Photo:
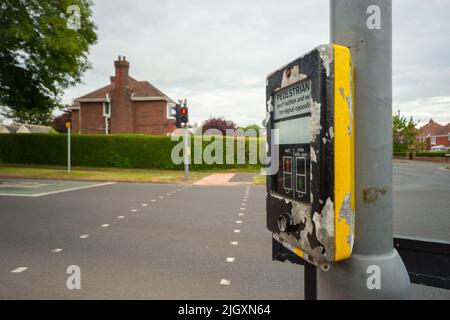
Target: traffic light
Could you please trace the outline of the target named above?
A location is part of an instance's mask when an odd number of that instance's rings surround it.
[[[177,128],[181,128],[181,114],[180,109],[181,111],[181,106],[180,104],[176,104],[176,105],[171,107],[171,109],[174,111],[171,114],[171,116],[175,118],[175,124]]]
[[[180,120],[181,124],[186,125],[187,125],[188,121],[188,109],[186,105],[185,105],[181,107],[180,112]]]

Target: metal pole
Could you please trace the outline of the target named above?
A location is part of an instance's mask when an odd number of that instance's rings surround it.
[[[71,130],[70,125],[67,129],[68,135],[67,134],[68,140],[68,151],[67,162],[67,166],[68,174],[72,173],[71,172]]]
[[[305,300],[310,301],[318,300],[317,299],[317,268],[313,265],[305,261],[304,264],[304,288]]]
[[[410,284],[408,273],[398,253],[393,247],[393,195],[392,160],[393,156],[392,137],[392,5],[391,0],[330,0],[330,20],[331,42],[350,47],[354,64],[355,80],[355,184],[356,213],[355,244],[352,257],[346,261],[333,265],[329,272],[318,271],[318,299],[398,299],[407,298]]]
[[[189,133],[188,129],[184,129],[184,166],[185,176],[185,180],[189,180],[189,164],[190,152]]]

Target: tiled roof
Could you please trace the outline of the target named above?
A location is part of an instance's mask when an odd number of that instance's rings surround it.
[[[450,124],[449,122],[446,126],[442,127],[442,128],[438,133],[437,135],[443,135],[441,136],[448,135],[450,132]]]
[[[131,77],[129,77],[128,87],[133,94],[137,97],[163,97],[170,101],[173,101],[169,97],[147,81],[138,81]],[[98,99],[105,98],[108,93],[110,94],[111,88],[111,84],[110,84],[87,94],[76,99],[76,100],[85,99]]]
[[[431,119],[427,124],[419,129],[419,137],[426,137],[430,135],[433,136],[438,135],[439,133],[444,127],[439,124],[435,122]]]

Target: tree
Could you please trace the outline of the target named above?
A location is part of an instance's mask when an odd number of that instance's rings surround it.
[[[406,151],[415,148],[416,144],[416,138],[418,134],[417,126],[418,122],[414,122],[413,118],[411,116],[408,120],[405,116],[402,116],[400,112],[399,110],[398,113],[393,115],[393,139],[394,151]]]
[[[67,133],[67,129],[66,124],[67,122],[71,122],[71,112],[67,111],[66,111],[62,114],[54,118],[52,126],[54,130],[60,133]]]
[[[64,90],[80,82],[82,74],[91,67],[87,57],[89,48],[96,42],[97,38],[93,21],[91,7],[93,3],[89,0],[43,0],[37,1],[7,0],[0,2],[0,105],[9,109],[3,113],[14,118],[35,119],[41,117],[37,114],[42,112],[44,119],[53,109],[61,107],[61,97]]]
[[[251,124],[244,127],[240,127],[237,129],[244,131],[237,134],[242,134],[242,133],[247,135],[254,136],[258,136],[261,129],[262,129],[259,125],[255,124]]]
[[[226,121],[223,117],[221,118],[216,118],[210,117],[209,119],[203,122],[202,127],[202,133],[204,134],[207,130],[211,129],[215,129],[219,130],[222,134],[222,135],[226,135],[226,131],[227,129],[231,129],[236,130],[236,125],[233,121],[227,120]]]
[[[6,107],[1,107],[0,112],[1,116],[11,120],[17,124],[23,124],[42,125],[47,126],[51,125],[53,117],[52,110],[44,109],[33,108],[27,109],[17,109],[17,110]]]

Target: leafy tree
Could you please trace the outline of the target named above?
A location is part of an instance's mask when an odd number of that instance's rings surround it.
[[[202,127],[202,133],[210,129],[215,129],[219,130],[222,134],[222,135],[226,135],[226,131],[227,129],[231,129],[235,130],[237,128],[236,124],[232,121],[228,120],[226,120],[223,118],[216,118],[210,117],[209,119],[203,122]]]
[[[0,113],[2,116],[11,120],[15,123],[21,124],[43,125],[47,126],[51,125],[53,119],[52,110],[48,109],[28,108],[30,109],[17,109],[17,110],[6,107],[0,107]]]
[[[91,11],[92,2],[88,0],[41,0],[37,1],[13,0],[2,0],[0,6],[0,105],[9,109],[3,113],[14,118],[35,119],[40,118],[39,113],[46,119],[49,113],[56,108],[61,107],[61,96],[64,90],[80,82],[82,74],[91,67],[87,57],[89,48],[97,39]]]
[[[244,131],[244,132],[248,134],[248,133],[252,131],[249,130],[253,130],[256,136],[258,135],[260,130],[262,129],[259,125],[255,124],[252,124],[245,127],[240,127],[238,128]]]
[[[67,122],[71,122],[71,112],[67,111],[64,112],[64,113],[54,118],[52,126],[54,130],[60,133],[67,133],[66,121]]]
[[[398,113],[393,115],[393,137],[394,151],[405,151],[416,148],[416,138],[419,132],[416,127],[419,122],[415,122],[411,116],[409,119],[401,115],[399,110]]]

